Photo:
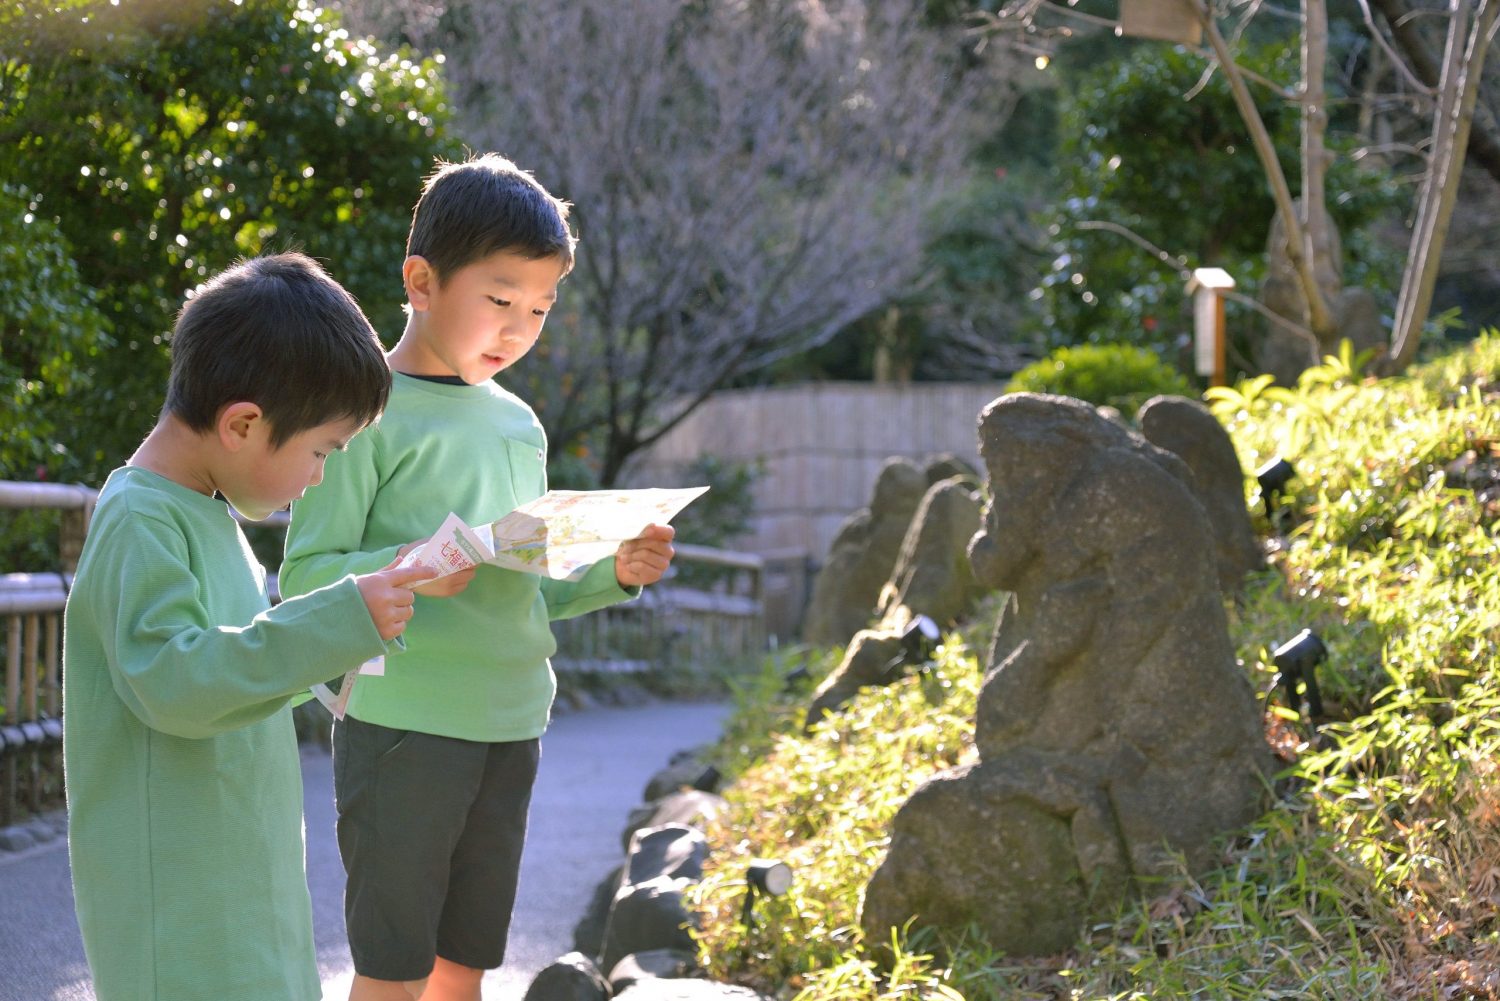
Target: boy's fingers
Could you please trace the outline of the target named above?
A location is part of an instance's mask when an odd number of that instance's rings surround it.
[[[407,586],[434,578],[438,574],[434,568],[420,565],[416,565],[402,569],[388,569],[383,571],[387,583],[396,586]]]

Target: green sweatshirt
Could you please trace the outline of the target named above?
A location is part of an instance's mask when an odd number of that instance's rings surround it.
[[[384,647],[352,579],[269,609],[264,573],[225,504],[138,467],[116,469],[102,489],[64,616],[65,754],[71,860],[79,925],[99,1001],[281,1001],[321,998],[304,865],[301,770],[289,702],[306,688],[381,652]]]
[[[451,511],[473,526],[490,522],[546,492],[546,442],[541,424],[527,404],[492,381],[473,386],[435,383],[396,373],[388,407],[378,424],[357,436],[346,451],[329,456],[323,480],[294,505],[279,582],[284,594],[303,593],[347,574],[377,570],[390,562],[401,545],[431,535]],[[539,738],[547,724],[556,683],[547,660],[556,649],[548,621],[575,616],[625,599],[635,593],[618,585],[612,559],[595,564],[579,582],[555,581],[484,564],[462,594],[443,598],[417,596],[413,618],[404,634],[406,652],[387,658],[384,675],[360,677],[347,711],[364,722],[487,743]]]

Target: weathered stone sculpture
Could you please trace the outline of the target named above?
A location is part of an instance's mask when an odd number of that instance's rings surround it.
[[[880,595],[879,623],[854,635],[839,666],[824,680],[815,693],[807,718],[809,726],[849,700],[861,686],[889,684],[904,672],[890,668],[901,651],[901,635],[917,615],[925,615],[941,628],[950,627],[973,603],[979,592],[967,556],[968,542],[980,524],[980,499],[965,477],[955,476],[929,488],[911,521],[894,568]]]
[[[1226,594],[1239,593],[1246,573],[1263,568],[1264,558],[1253,531],[1245,501],[1244,476],[1231,438],[1205,405],[1184,397],[1158,396],[1148,400],[1136,415],[1143,435],[1150,442],[1179,456],[1192,471],[1195,495],[1207,514],[1214,538],[1219,587]]]
[[[815,579],[803,627],[803,640],[812,645],[845,645],[856,632],[870,624],[881,591],[895,563],[909,523],[928,485],[923,468],[907,458],[888,459],[877,480],[870,506],[851,516],[838,531],[823,567]]]
[[[981,520],[981,503],[974,484],[958,476],[942,481],[929,488],[916,511],[889,580],[882,589],[876,611],[883,625],[903,628],[914,614],[924,614],[946,627],[958,619],[973,604],[976,588],[966,549]]]
[[[1333,329],[1320,344],[1286,325],[1268,319],[1254,351],[1256,364],[1260,371],[1273,374],[1282,385],[1294,385],[1303,370],[1318,363],[1321,354],[1333,354],[1340,340],[1349,339],[1356,351],[1383,347],[1386,337],[1377,300],[1367,288],[1343,287],[1341,237],[1325,207],[1320,207],[1322,225],[1317,232],[1327,242],[1317,248],[1317,284],[1332,308]],[[1260,301],[1268,312],[1287,318],[1305,331],[1309,324],[1308,302],[1288,252],[1284,221],[1279,213],[1274,217],[1267,243],[1267,272],[1259,293]],[[1302,200],[1296,199],[1297,212],[1302,212]]]
[[[1178,854],[1194,872],[1214,863],[1213,839],[1254,819],[1261,809],[1271,762],[1255,697],[1235,663],[1217,578],[1212,530],[1180,458],[1107,421],[1079,400],[1015,393],[996,400],[981,415],[981,446],[993,494],[970,554],[978,583],[1014,594],[997,631],[975,721],[979,762],[938,775],[921,787],[897,814],[888,855],[867,886],[861,920],[868,942],[882,942],[914,916],[917,926],[976,924],[996,947],[1017,955],[1047,953],[1067,947],[1092,915],[1110,910],[1141,878],[1171,874]]]

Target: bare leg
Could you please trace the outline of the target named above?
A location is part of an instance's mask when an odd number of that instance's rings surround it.
[[[420,996],[420,1001],[481,1001],[481,983],[484,970],[466,967],[438,956],[431,974],[426,982],[426,987]]]
[[[423,980],[404,982],[379,980],[356,974],[352,983],[349,1001],[416,1001],[422,997],[427,981]]]

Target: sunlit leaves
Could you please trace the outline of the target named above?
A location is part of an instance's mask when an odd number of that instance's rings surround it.
[[[207,0],[187,6],[86,0],[54,7],[31,3],[12,36],[22,35],[26,62],[8,64],[0,79],[0,174],[27,183],[44,217],[64,234],[83,286],[91,288],[116,334],[116,350],[89,360],[99,391],[67,399],[68,428],[89,428],[92,457],[74,452],[67,476],[95,483],[137,443],[156,415],[165,383],[168,331],[185,292],[242,255],[298,247],[323,260],[388,337],[400,331],[400,267],[410,210],[435,154],[454,152],[441,135],[448,111],[433,63],[350,37],[331,12],[305,0]]]

